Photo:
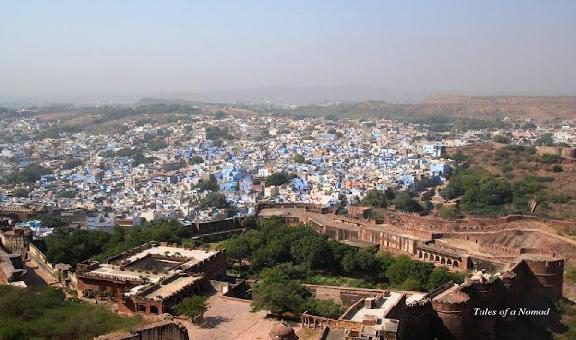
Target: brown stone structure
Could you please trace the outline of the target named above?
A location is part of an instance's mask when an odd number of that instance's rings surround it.
[[[150,242],[108,259],[105,264],[88,261],[77,265],[77,289],[79,296],[101,299],[110,299],[118,303],[118,310],[126,312],[139,312],[147,314],[159,314],[171,312],[174,306],[184,298],[200,292],[206,279],[218,279],[225,276],[226,266],[226,261],[224,253],[219,251],[207,251],[182,247],[174,244]]]
[[[542,221],[539,217],[517,215],[491,219],[477,218],[455,221],[449,221],[412,214],[386,210],[383,220],[375,220],[358,217],[365,209],[358,207],[352,208],[353,216],[338,216],[331,210],[310,204],[290,203],[282,204],[265,204],[258,206],[258,219],[278,217],[289,225],[304,223],[333,239],[351,244],[370,244],[389,252],[409,254],[416,259],[446,267],[454,271],[480,270],[485,269],[493,272],[504,269],[506,265],[514,263],[517,257],[523,254],[541,254],[554,257],[559,256],[555,251],[525,247],[509,247],[484,240],[488,232],[500,232],[509,223],[516,221]],[[549,221],[547,222],[569,225],[573,222]]]
[[[302,327],[345,329],[349,339],[387,339],[392,338],[416,340],[425,339],[501,339],[510,338],[509,329],[521,329],[528,337],[549,328],[557,318],[553,315],[537,318],[529,315],[519,315],[514,318],[479,314],[479,310],[534,310],[552,314],[553,302],[562,297],[564,259],[551,249],[536,249],[528,247],[512,247],[488,242],[484,239],[485,233],[500,232],[502,225],[513,221],[532,220],[531,216],[511,216],[495,219],[471,219],[456,222],[431,219],[417,215],[392,212],[385,214],[384,221],[375,221],[356,217],[338,216],[329,211],[307,205],[264,205],[258,211],[258,217],[262,219],[278,216],[290,224],[305,223],[315,228],[319,232],[339,241],[359,241],[371,243],[384,250],[412,255],[416,259],[447,267],[452,270],[477,270],[462,285],[447,284],[419,299],[410,299],[407,295],[376,322],[367,315],[365,319],[350,318],[361,310],[362,302],[379,296],[369,296],[375,293],[365,290],[361,294],[350,288],[311,286],[306,287],[319,299],[331,299],[346,306],[347,310],[338,320],[319,317],[306,313],[302,315]],[[395,332],[378,332],[391,330],[391,323],[385,319],[399,321]]]
[[[325,327],[347,330],[347,339],[381,339],[406,339],[410,340],[441,339],[478,339],[493,340],[509,338],[508,330],[522,328],[526,334],[549,327],[555,320],[553,313],[553,302],[562,297],[562,277],[564,266],[563,260],[537,255],[522,255],[516,263],[503,272],[493,275],[482,272],[477,272],[469,276],[463,284],[459,285],[448,283],[427,294],[400,292],[352,288],[307,285],[306,288],[310,290],[316,298],[333,300],[343,305],[346,310],[338,319],[320,317],[304,313],[301,318],[302,327],[321,329]],[[499,315],[481,315],[481,310],[500,311],[507,309],[517,311],[524,310],[551,313],[541,317],[518,314],[513,318],[505,318]]]
[[[173,321],[161,321],[133,329],[128,332],[113,333],[96,337],[95,340],[189,340],[188,332],[183,324]]]

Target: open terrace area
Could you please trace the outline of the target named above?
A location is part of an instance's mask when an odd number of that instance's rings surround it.
[[[250,301],[245,301],[223,297],[218,295],[212,295],[207,301],[210,306],[209,310],[204,315],[205,322],[201,325],[196,325],[189,322],[185,322],[186,327],[188,328],[190,339],[231,340],[266,340],[270,339],[269,334],[273,326],[279,322],[277,319],[266,319],[266,313],[262,311],[255,312],[251,312]],[[295,330],[298,335],[300,328],[298,323],[290,324]]]

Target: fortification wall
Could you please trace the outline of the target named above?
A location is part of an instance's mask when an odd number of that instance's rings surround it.
[[[195,222],[192,226],[194,233],[199,234],[207,234],[220,232],[227,231],[235,229],[238,229],[242,227],[242,222],[243,218],[228,218],[228,219],[206,222]]]
[[[30,243],[28,249],[27,256],[32,259],[40,266],[51,275],[56,279],[59,279],[58,271],[53,264],[49,262],[47,258],[34,244]]]

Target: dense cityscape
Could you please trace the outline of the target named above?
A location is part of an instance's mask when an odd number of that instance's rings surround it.
[[[0,340],[576,340],[576,81],[576,2],[571,0],[399,1],[255,1],[30,0],[2,2],[0,18]]]

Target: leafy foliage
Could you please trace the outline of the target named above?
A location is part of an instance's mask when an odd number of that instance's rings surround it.
[[[196,295],[185,298],[178,304],[176,306],[176,311],[180,314],[184,315],[190,318],[195,318],[201,316],[208,310],[209,306],[207,302],[205,297]]]
[[[230,140],[234,138],[229,132],[227,128],[223,128],[212,126],[210,126],[206,128],[206,139],[211,140],[218,140],[223,139]]]
[[[463,195],[460,206],[462,210],[470,213],[482,215],[491,215],[505,213],[505,209],[504,205],[513,201],[513,191],[510,183],[504,179],[491,176],[484,170],[480,168],[473,168],[471,169],[458,169],[446,188],[441,192],[441,196],[447,199],[453,199]]]
[[[305,157],[301,154],[296,154],[293,159],[295,163],[306,163],[306,161]]]
[[[540,158],[540,162],[544,163],[545,164],[554,164],[559,163],[562,161],[562,157],[560,155],[554,154],[543,154]]]
[[[266,180],[266,185],[269,186],[278,186],[289,183],[294,176],[292,176],[285,172],[281,172],[279,173],[275,173],[269,176]]]
[[[204,159],[200,156],[195,155],[197,156],[192,156],[190,159],[190,164],[199,164],[204,163]]]
[[[16,171],[9,175],[5,178],[5,182],[9,184],[34,183],[40,179],[42,175],[45,175],[51,173],[50,170],[43,167],[36,163],[32,163],[21,169]]]
[[[406,192],[398,192],[395,197],[393,202],[396,208],[396,209],[408,212],[419,212],[424,210],[424,208]]]
[[[120,228],[115,228],[112,233],[72,229],[58,228],[49,236],[45,240],[43,245],[46,249],[45,253],[50,263],[62,263],[75,264],[91,258],[102,259],[129,249],[149,241],[159,241],[176,243],[180,243],[192,236],[192,231],[175,221],[153,221],[142,226],[127,230]]]
[[[273,268],[275,272],[279,272],[290,280],[318,284],[345,284],[353,282],[340,276],[344,275],[355,278],[354,285],[373,288],[380,284],[402,285],[406,279],[413,279],[417,281],[416,290],[427,290],[430,275],[434,267],[429,264],[401,257],[395,258],[387,254],[378,254],[374,248],[358,249],[327,238],[308,227],[304,226],[287,227],[277,217],[260,222],[254,229],[225,241],[219,246],[226,249],[229,258],[233,264],[240,264],[242,271],[263,275],[261,274]],[[398,269],[389,269],[395,266]]]
[[[98,306],[65,299],[64,294],[59,290],[47,287],[37,288],[17,288],[9,286],[0,286],[0,335],[0,339],[91,339],[96,336],[120,329],[137,325],[142,321],[138,318],[132,318],[122,317]]]
[[[367,192],[361,203],[365,205],[377,208],[385,208],[389,205],[389,201],[394,198],[394,194],[391,190],[381,191],[376,189],[372,189]]]
[[[332,318],[337,318],[341,312],[341,306],[330,300],[318,300],[312,297],[310,292],[303,287],[305,286],[294,280],[290,280],[286,274],[277,268],[270,268],[264,270],[261,274],[261,278],[253,288],[253,297],[252,306],[253,310],[260,310],[264,309],[269,310],[273,313],[282,315],[288,313],[296,315],[306,311],[314,315]]]
[[[212,208],[221,209],[225,209],[230,207],[230,204],[226,199],[225,195],[221,193],[215,192],[209,192],[199,203],[199,208],[201,209]]]

